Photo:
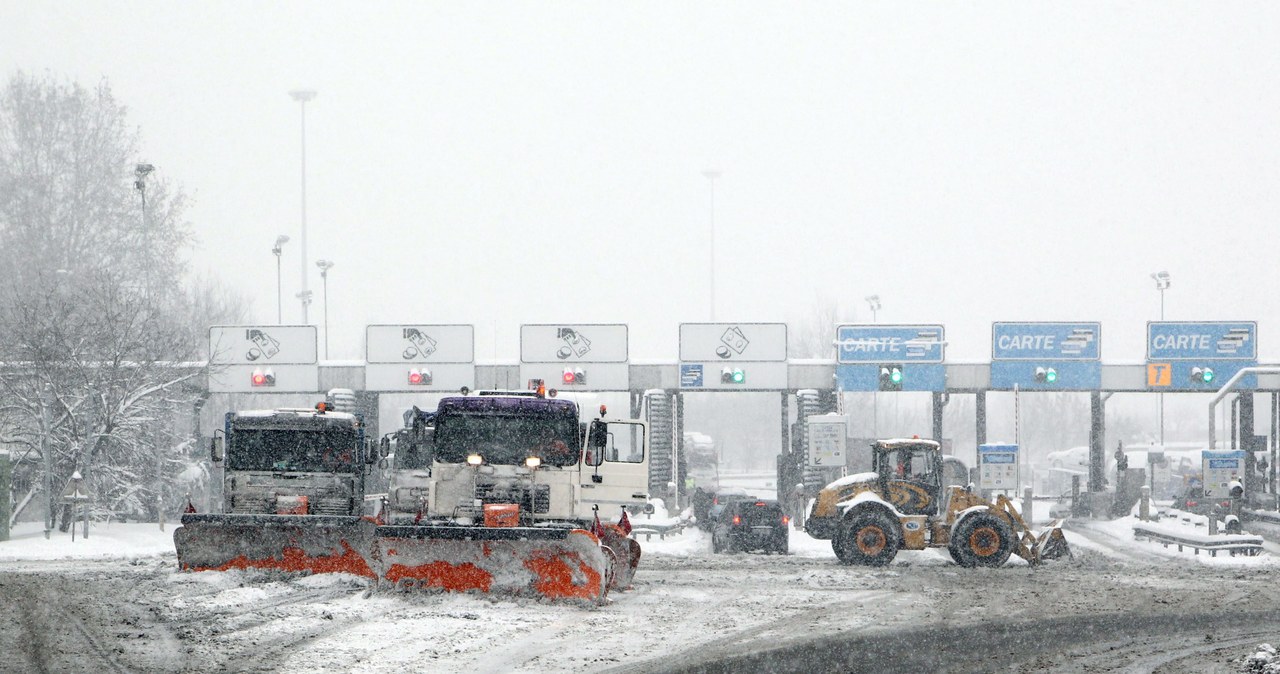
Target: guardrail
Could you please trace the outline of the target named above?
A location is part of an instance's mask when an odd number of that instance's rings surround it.
[[[1252,556],[1259,554],[1263,548],[1263,540],[1261,536],[1249,534],[1228,534],[1210,535],[1193,531],[1178,531],[1178,526],[1172,527],[1155,523],[1139,521],[1133,525],[1135,539],[1147,539],[1162,543],[1166,548],[1176,544],[1180,553],[1187,547],[1193,548],[1197,556],[1201,550],[1209,551],[1210,556],[1215,557],[1218,552],[1225,551],[1232,555],[1241,554]]]
[[[665,540],[667,535],[676,535],[681,533],[687,524],[685,520],[678,518],[670,518],[659,520],[638,517],[631,520],[632,528],[631,534],[637,541],[642,534],[647,542],[654,535],[658,535],[661,540]]]

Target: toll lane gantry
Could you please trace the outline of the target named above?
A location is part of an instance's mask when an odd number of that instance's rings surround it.
[[[522,325],[519,363],[476,362],[473,325],[411,324],[367,326],[365,360],[319,362],[315,326],[216,326],[211,329],[206,401],[201,410],[200,435],[211,435],[226,411],[255,407],[308,406],[330,389],[352,389],[375,433],[395,430],[405,409],[462,389],[524,389],[530,380],[542,380],[551,388],[584,393],[626,392],[633,416],[646,413],[655,426],[651,491],[665,494],[670,484],[682,485],[683,394],[694,392],[772,392],[780,395],[780,486],[802,479],[809,490],[843,466],[816,465],[804,418],[834,411],[839,392],[923,392],[932,395],[932,437],[943,438],[942,411],[952,395],[974,395],[977,444],[987,442],[986,393],[994,391],[1064,391],[1089,393],[1091,405],[1089,492],[1101,492],[1104,484],[1104,403],[1112,392],[1213,392],[1244,368],[1258,366],[1256,322],[1162,322],[1148,322],[1145,363],[1103,363],[1101,323],[1094,322],[999,322],[992,324],[991,361],[986,363],[947,363],[944,325],[845,324],[834,327],[832,359],[787,359],[787,326],[782,323],[681,323],[678,362],[632,362],[627,324],[558,323]],[[1280,374],[1246,374],[1235,385],[1239,391],[1272,393],[1271,462],[1274,466],[1280,413]],[[1240,395],[1234,404],[1233,431],[1246,449],[1266,450],[1265,438],[1255,438],[1253,395]]]

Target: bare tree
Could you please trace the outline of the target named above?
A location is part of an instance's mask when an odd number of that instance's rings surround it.
[[[187,285],[181,252],[192,243],[190,228],[183,218],[185,197],[159,179],[135,184],[139,134],[127,126],[125,108],[116,102],[106,82],[91,90],[50,76],[40,79],[18,73],[0,93],[0,359],[5,364],[0,370],[0,432],[19,447],[38,448],[42,435],[50,439],[56,490],[78,469],[86,479],[99,507],[114,513],[153,514],[168,477],[186,469],[191,441],[176,431],[174,421],[199,395],[200,361],[208,321],[242,316],[243,301],[206,282]]]

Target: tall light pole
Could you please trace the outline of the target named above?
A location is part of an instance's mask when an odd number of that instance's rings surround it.
[[[877,323],[876,316],[877,312],[881,307],[880,297],[877,295],[871,295],[864,298],[869,305],[873,319],[873,323]]]
[[[1149,275],[1155,282],[1160,298],[1160,320],[1164,322],[1164,291],[1170,287],[1171,281],[1171,275],[1166,271],[1159,271]],[[1162,447],[1164,443],[1164,396],[1162,391],[1159,395],[1159,440]]]
[[[277,324],[282,326],[282,301],[281,266],[282,246],[290,240],[288,236],[282,234],[277,236],[272,252],[277,258]]]
[[[708,179],[710,194],[709,229],[709,312],[710,320],[714,322],[716,305],[715,292],[715,180],[721,176],[721,171],[709,169],[701,172]]]
[[[308,308],[311,298],[311,294],[308,290],[307,277],[307,225],[306,208],[307,204],[306,191],[306,138],[305,115],[306,103],[314,99],[318,93],[313,90],[293,90],[288,93],[294,100],[300,102],[301,116],[301,235],[300,239],[301,259],[301,292],[296,296],[302,301],[303,324],[309,324],[308,315]]]
[[[148,228],[148,218],[146,202],[146,181],[148,176],[155,171],[155,167],[148,163],[138,163],[135,167],[135,189],[139,192],[141,200],[141,216],[144,233]],[[159,529],[164,531],[163,490],[163,469],[164,457],[159,443],[156,443],[156,491],[155,495],[157,512],[157,518]],[[149,273],[146,277],[147,284],[143,293],[150,293],[150,278]],[[85,465],[85,471],[87,475],[89,466]]]
[[[322,259],[317,261],[316,265],[320,270],[322,281],[322,292],[324,315],[324,349],[325,359],[328,360],[328,326],[327,293],[327,273],[335,264],[331,261]]]

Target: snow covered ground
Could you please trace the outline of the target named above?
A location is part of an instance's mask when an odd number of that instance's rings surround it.
[[[710,668],[743,655],[789,648],[831,635],[872,638],[930,625],[951,626],[1013,618],[1030,626],[1068,616],[1081,619],[1133,614],[1134,622],[1234,605],[1245,615],[1280,604],[1280,590],[1272,588],[1277,556],[1213,558],[1134,539],[1131,519],[1072,523],[1066,534],[1076,557],[1032,569],[1016,557],[1005,569],[959,569],[944,550],[903,551],[889,568],[871,569],[838,565],[828,543],[792,530],[789,555],[712,555],[709,535],[691,526],[679,534],[642,542],[644,555],[633,591],[613,593],[605,607],[587,608],[508,598],[393,592],[354,576],[285,577],[261,572],[177,573],[170,525],[162,531],[154,524],[93,524],[88,539],[56,531],[46,541],[40,524],[19,524],[8,542],[0,542],[0,599],[14,606],[51,606],[50,630],[71,620],[97,645],[62,669],[173,671],[529,672],[666,671],[685,667]],[[1024,671],[1111,671],[1112,663],[1146,663],[1186,635],[1157,636],[1130,649],[1107,641],[1104,634],[1094,643],[1057,646],[1073,658],[1024,667]],[[30,631],[0,622],[0,648]],[[1178,655],[1191,665],[1162,671],[1194,671],[1200,649]],[[130,640],[120,636],[120,621],[140,627]],[[1231,656],[1245,658],[1264,638],[1257,638]],[[1026,654],[1013,647],[1005,656],[1019,663]],[[983,661],[965,661],[972,671],[984,671]],[[947,669],[964,669],[946,659]],[[1207,588],[1215,601],[1203,602]]]

